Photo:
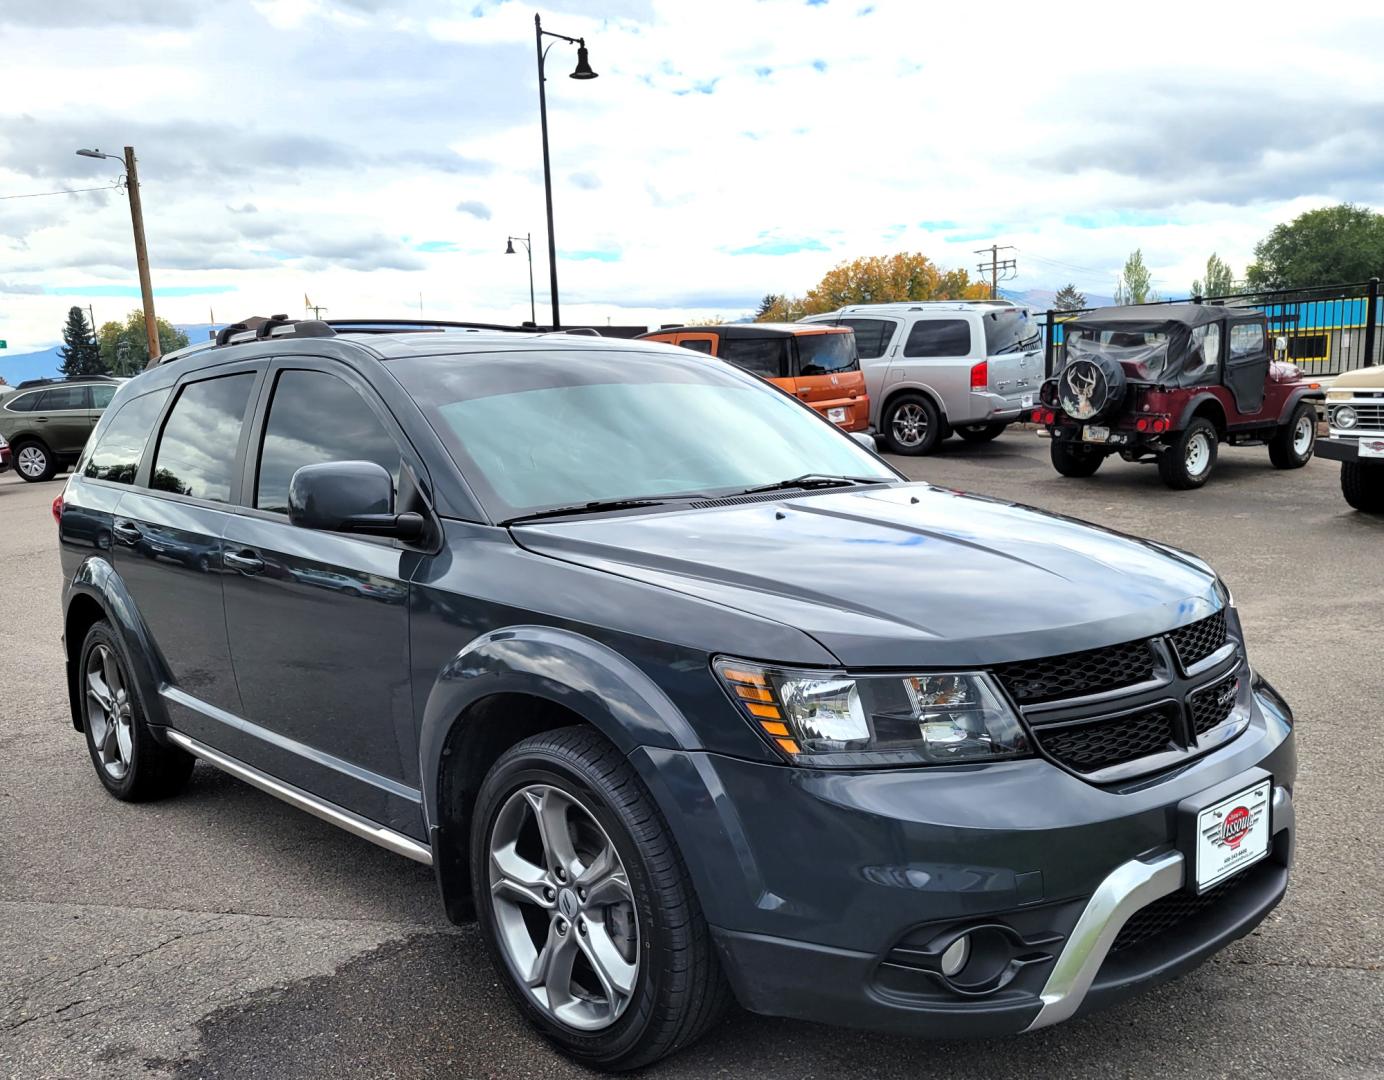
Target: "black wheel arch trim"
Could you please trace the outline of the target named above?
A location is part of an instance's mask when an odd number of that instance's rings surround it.
[[[1321,390],[1314,390],[1309,387],[1301,387],[1293,390],[1286,399],[1277,419],[1278,426],[1282,426],[1290,421],[1295,410],[1304,400],[1313,401],[1325,401],[1325,392]]]
[[[1213,418],[1212,422],[1217,428],[1218,438],[1223,438],[1228,426],[1228,418],[1223,404],[1215,395],[1208,392],[1203,392],[1193,397],[1183,409],[1180,414],[1178,423],[1172,434],[1176,435],[1185,429],[1191,422],[1196,412],[1204,405],[1208,403],[1213,405],[1219,416],[1219,422]]]

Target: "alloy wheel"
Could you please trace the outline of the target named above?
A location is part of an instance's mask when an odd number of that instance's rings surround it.
[[[1193,434],[1186,445],[1185,458],[1187,473],[1194,478],[1200,477],[1209,468],[1211,457],[1211,449],[1209,440],[1204,432],[1198,431]]]
[[[1303,457],[1312,446],[1315,434],[1316,420],[1315,412],[1301,415],[1294,429],[1292,443],[1293,451],[1299,457]]]
[[[902,405],[895,411],[891,425],[894,437],[902,446],[917,446],[926,438],[928,427],[928,418],[924,409],[918,404],[910,402]]]
[[[124,778],[131,765],[133,745],[133,714],[127,679],[120,660],[111,648],[99,643],[89,652],[85,672],[87,707],[86,719],[92,743],[101,766],[111,779],[118,781]]]
[[[589,810],[568,793],[549,784],[531,784],[511,793],[494,819],[489,842],[490,892],[498,940],[511,969],[531,1000],[559,1023],[584,1032],[603,1030],[617,1021],[634,995],[639,971],[639,930],[633,895],[625,868],[612,840]]]
[[[35,477],[41,477],[47,468],[47,457],[42,450],[34,446],[24,446],[16,456],[16,468],[26,476]]]

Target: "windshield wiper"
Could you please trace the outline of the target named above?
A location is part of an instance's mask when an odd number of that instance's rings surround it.
[[[888,482],[882,478],[839,476],[824,474],[809,473],[803,475],[769,484],[748,488],[734,493],[731,497],[776,491],[780,490],[828,488],[878,484]]]
[[[609,499],[562,506],[516,516],[498,523],[505,526],[552,517],[591,514],[664,505],[668,500],[660,499]]]

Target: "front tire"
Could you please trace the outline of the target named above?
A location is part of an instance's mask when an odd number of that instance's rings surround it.
[[[44,482],[52,479],[57,470],[57,459],[47,446],[35,439],[21,442],[12,447],[14,469],[24,481],[31,482]]]
[[[180,748],[156,741],[145,721],[143,704],[124,645],[107,620],[94,623],[83,643],[78,671],[82,718],[89,754],[98,776],[108,792],[121,801],[145,801],[172,796],[185,786],[196,760]]]
[[[1279,429],[1269,443],[1269,454],[1272,465],[1279,469],[1294,469],[1303,467],[1312,458],[1315,446],[1318,422],[1315,405],[1308,400],[1298,405],[1288,423]]]
[[[478,923],[490,957],[521,1013],[557,1048],[587,1067],[616,1071],[639,1068],[691,1044],[719,1018],[731,998],[685,865],[659,809],[626,758],[594,729],[576,725],[524,739],[501,756],[488,774],[477,797],[471,834],[471,869]]]
[[[906,392],[889,403],[881,422],[882,433],[889,449],[896,454],[915,456],[931,453],[945,436],[940,413],[935,403],[925,395]]]
[[[1085,478],[1094,475],[1103,462],[1105,455],[1101,452],[1070,441],[1052,439],[1050,446],[1050,452],[1052,464],[1058,473],[1066,477]]]
[[[1362,512],[1376,514],[1384,513],[1384,465],[1366,465],[1356,461],[1342,463],[1340,480],[1343,495],[1350,507]]]
[[[1202,487],[1210,477],[1217,458],[1218,438],[1215,426],[1203,416],[1194,419],[1170,444],[1158,457],[1159,474],[1166,485],[1174,490],[1189,490]]]
[[[962,425],[955,428],[956,432],[963,440],[973,443],[982,443],[991,441],[998,437],[1007,427],[1006,423],[997,422],[986,424]]]

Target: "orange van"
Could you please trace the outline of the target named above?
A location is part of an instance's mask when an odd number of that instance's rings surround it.
[[[764,378],[813,407],[846,432],[867,431],[869,426],[869,401],[852,329],[842,326],[819,324],[746,323],[708,326],[663,328],[640,337],[677,345],[717,357]]]

